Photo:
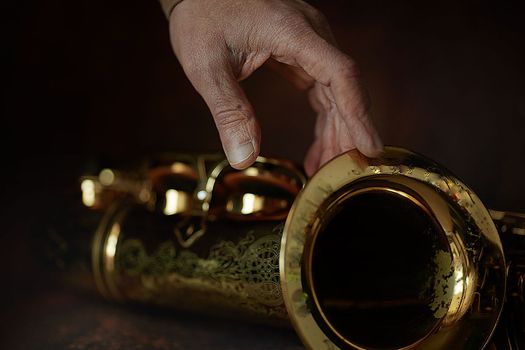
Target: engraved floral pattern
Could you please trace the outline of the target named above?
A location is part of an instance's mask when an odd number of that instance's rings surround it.
[[[159,291],[163,291],[166,295],[170,293],[175,298],[185,293],[206,303],[234,304],[257,314],[276,315],[284,318],[286,314],[279,283],[279,261],[281,236],[283,225],[279,224],[270,233],[257,238],[252,230],[237,242],[222,240],[211,247],[207,257],[200,257],[191,250],[178,250],[174,241],[167,241],[159,245],[153,253],[148,254],[141,240],[130,238],[122,242],[118,253],[119,271],[122,275],[139,278],[144,289],[143,295],[152,298],[158,297]]]

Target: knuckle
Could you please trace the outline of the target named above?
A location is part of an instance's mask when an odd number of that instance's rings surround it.
[[[328,21],[325,15],[320,11],[315,8],[312,7],[309,14],[313,21],[319,25],[328,26]]]
[[[292,20],[287,23],[285,21],[283,24],[285,29],[293,36],[297,39],[303,38],[312,31],[311,27],[306,18],[302,16],[296,16],[292,22]]]
[[[215,121],[218,129],[223,130],[233,130],[243,128],[246,123],[248,119],[248,115],[243,111],[237,108],[225,107],[216,109],[214,115]]]
[[[274,38],[281,38],[287,40],[297,40],[304,36],[307,31],[308,25],[306,18],[301,14],[297,12],[288,10],[284,11],[278,11],[274,13],[270,23],[274,23],[275,33]]]
[[[278,23],[287,24],[297,22],[300,18],[300,13],[294,9],[282,4],[275,6],[271,6],[268,11],[270,23]]]

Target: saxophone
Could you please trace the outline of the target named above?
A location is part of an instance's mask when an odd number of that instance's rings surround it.
[[[289,161],[259,157],[251,167],[240,171],[231,168],[220,155],[170,155],[150,160],[132,169],[103,169],[99,174],[82,176],[79,190],[62,209],[56,225],[48,231],[55,248],[45,250],[73,283],[92,286],[108,299],[239,316],[252,320],[292,326],[308,349],[523,349],[525,334],[525,214],[487,210],[472,190],[442,166],[423,156],[401,148],[388,147],[380,158],[368,158],[354,150],[338,156],[325,165],[308,181],[303,173]]]

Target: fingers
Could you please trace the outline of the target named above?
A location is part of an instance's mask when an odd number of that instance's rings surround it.
[[[378,156],[383,150],[383,145],[376,129],[373,124],[369,112],[371,106],[365,91],[357,77],[352,71],[353,68],[339,68],[344,72],[339,75],[335,73],[331,81],[329,90],[336,102],[337,108],[355,144],[360,151],[367,156],[372,157]],[[344,65],[351,67],[350,63],[341,63]],[[338,72],[336,68],[334,72]]]
[[[322,150],[319,161],[319,166],[323,165],[341,152],[341,149],[339,145],[338,128],[340,127],[338,118],[332,115],[333,116],[328,115],[326,119],[325,126],[322,132],[321,141],[323,145]]]
[[[330,43],[337,47],[335,38],[333,34],[326,18],[323,13],[322,13],[312,6],[307,4],[307,10],[305,13],[307,19],[317,34]]]
[[[377,156],[382,152],[383,146],[378,134],[370,119],[369,112],[369,104],[359,81],[357,69],[352,60],[341,52],[334,46],[321,37],[314,30],[301,32],[300,37],[293,33],[289,33],[289,44],[282,46],[278,61],[294,62],[305,70],[307,74],[314,78],[315,80],[328,88],[330,95],[348,134],[357,148],[367,156]]]
[[[237,169],[243,169],[251,165],[259,154],[260,140],[260,129],[254,114],[253,109],[233,73],[226,54],[222,57],[218,57],[203,65],[199,65],[194,69],[188,69],[186,73],[194,86],[204,99],[212,114],[219,133],[224,151],[231,166]]]
[[[321,166],[334,157],[343,152],[355,148],[354,141],[348,132],[345,123],[341,118],[328,88],[316,83],[309,93],[309,100],[317,114],[315,129],[315,139],[307,154],[304,164],[307,174],[311,175]]]

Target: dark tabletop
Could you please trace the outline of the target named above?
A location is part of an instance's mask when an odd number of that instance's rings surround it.
[[[4,308],[2,320],[2,349],[73,349],[77,350],[102,349],[239,349],[304,349],[292,330],[220,318],[180,312],[171,312],[128,306],[117,305],[94,298],[55,288],[38,289],[30,291],[19,291],[15,302]]]

